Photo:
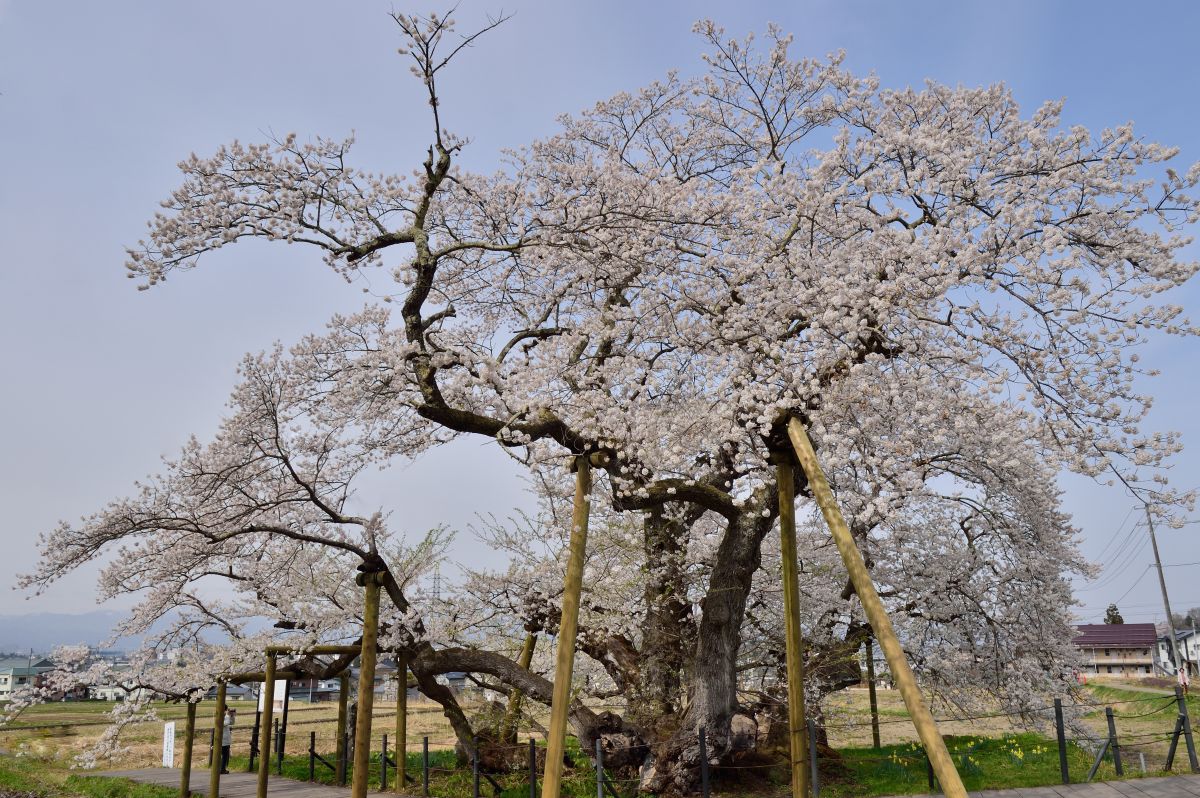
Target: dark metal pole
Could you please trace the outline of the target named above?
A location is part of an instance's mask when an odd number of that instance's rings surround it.
[[[348,752],[346,742],[348,713],[349,676],[344,670],[339,676],[339,685],[336,748],[336,766],[337,780],[338,784],[344,784],[347,767]]]
[[[1192,772],[1200,772],[1200,764],[1197,760],[1197,756],[1189,714],[1186,699],[1180,686],[1176,686],[1175,690],[1179,712],[1183,720],[1183,733],[1189,757],[1189,762]]]
[[[701,783],[702,798],[709,798],[710,786],[708,753],[707,750],[705,726],[701,725],[699,729],[699,740]]]
[[[595,754],[596,792],[597,798],[604,798],[604,776],[601,740],[597,737],[594,744]]]
[[[1056,733],[1057,739],[1062,784],[1070,784],[1069,773],[1063,708],[1061,699],[1056,698],[1054,702]]]
[[[531,737],[528,742],[529,750],[529,759],[528,763],[530,792],[530,798],[538,798],[537,793],[536,753],[536,744],[535,739]]]
[[[283,752],[282,745],[283,739],[280,730],[280,720],[275,718],[274,723],[276,765],[277,775],[282,775],[283,763]]]
[[[316,732],[312,731],[310,734],[310,742],[308,751],[309,755],[309,766],[308,781],[311,782],[315,781],[315,758],[316,754],[315,750],[316,738]]]
[[[472,737],[472,752],[473,798],[480,798],[480,782],[479,759],[478,737]]]
[[[388,745],[388,738],[386,733],[382,735],[382,744],[380,764],[380,791],[386,791],[387,787],[387,775],[388,759],[387,755]]]
[[[1182,733],[1184,724],[1184,717],[1179,715],[1173,732],[1171,738],[1170,744],[1164,767],[1164,771],[1171,771],[1178,744],[1179,739]]]
[[[256,709],[256,713],[254,725],[251,735],[249,762],[247,772],[254,772],[256,758],[258,754],[259,736],[259,728],[261,717],[261,709]]]
[[[1111,745],[1111,749],[1116,773],[1119,776],[1123,775],[1123,765],[1121,759],[1115,724],[1115,719],[1113,711],[1111,707],[1106,707],[1105,711]]]
[[[429,737],[424,736],[422,746],[422,762],[423,768],[422,781],[423,795],[428,797],[429,793]]]
[[[925,752],[928,788],[931,793],[935,790],[935,776],[931,761],[928,756],[928,751]]]
[[[286,743],[289,709],[290,703],[291,681],[285,679],[283,703],[282,718],[278,735],[280,760],[281,761],[286,750]]]
[[[814,721],[810,719],[807,722],[808,740],[810,763],[810,787],[813,798],[819,798],[820,792],[820,787],[818,763],[816,726]]]
[[[865,642],[867,676],[868,680],[869,704],[870,710],[873,748],[877,749],[881,748],[881,743],[876,686],[876,680],[872,639],[868,636]]]

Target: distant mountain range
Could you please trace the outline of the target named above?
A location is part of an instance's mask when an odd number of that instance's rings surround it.
[[[0,651],[13,652],[26,652],[31,648],[40,653],[49,653],[55,646],[85,644],[98,645],[106,640],[114,627],[123,618],[123,613],[115,610],[97,610],[79,614],[51,613],[34,613],[14,615],[0,615]],[[128,648],[137,641],[119,640],[114,648]]]
[[[112,630],[127,614],[119,610],[97,610],[79,614],[55,613],[0,614],[0,653],[25,654],[32,648],[37,654],[49,654],[57,646],[83,644],[97,646],[107,643]],[[136,649],[141,642],[141,636],[119,638],[104,648],[126,651]],[[159,633],[167,630],[172,622],[170,616],[160,619],[151,627],[150,633]],[[246,628],[251,632],[270,627],[265,618],[247,623]]]

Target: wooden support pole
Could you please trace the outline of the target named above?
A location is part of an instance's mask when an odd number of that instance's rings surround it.
[[[969,798],[933,717],[926,703],[888,616],[870,577],[869,571],[836,502],[804,426],[794,417],[788,421],[787,430],[798,459],[807,476],[809,486],[829,527],[853,586],[887,661],[894,681],[900,691],[919,737],[924,746],[942,790],[948,798]]]
[[[520,711],[523,694],[519,689],[513,689],[510,693],[506,710],[501,727],[500,739],[502,743],[515,744],[517,740]],[[532,632],[527,634],[518,658],[518,665],[526,671],[530,668],[538,634]]]
[[[377,573],[359,573],[358,582],[364,589],[363,631],[361,640],[360,669],[358,688],[358,708],[356,722],[351,793],[351,798],[366,798],[369,780],[373,700],[377,653],[376,649],[379,621],[380,587]]]
[[[339,785],[344,784],[347,762],[346,737],[347,733],[348,715],[349,675],[343,671],[339,676],[339,687],[337,725],[336,756],[336,780]]]
[[[877,696],[876,679],[872,638],[868,636],[865,642],[866,663],[873,748],[880,749],[881,743]]]
[[[810,793],[810,783],[807,758],[808,730],[805,719],[803,647],[800,619],[797,550],[796,546],[794,476],[791,464],[779,457],[776,468],[778,490],[785,631],[791,785],[793,797],[802,798]]]
[[[542,787],[542,798],[559,798],[563,764],[574,657],[590,509],[591,466],[587,455],[574,458],[573,465],[576,476],[576,486],[567,567],[557,645],[550,725]]]
[[[396,658],[397,672],[397,696],[395,726],[395,792],[399,794],[406,792],[407,725],[408,659],[404,654]]]
[[[190,782],[197,706],[195,702],[189,700],[187,706],[187,713],[185,725],[184,753],[183,757],[180,790],[180,798],[189,798],[191,791]]]
[[[216,703],[214,714],[212,754],[210,768],[209,798],[219,798],[222,753],[221,749],[226,700],[226,685],[225,681],[218,681],[217,688]]]
[[[268,654],[262,691],[262,701],[263,707],[261,713],[259,739],[259,765],[256,794],[257,798],[267,798],[268,783],[271,755],[271,738],[273,718],[273,708],[276,671],[276,654]]]

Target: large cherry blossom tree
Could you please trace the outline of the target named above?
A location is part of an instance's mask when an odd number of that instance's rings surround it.
[[[581,651],[604,672],[595,689],[627,698],[630,712],[602,717],[577,703],[574,721],[585,738],[614,732],[645,744],[635,755],[647,790],[686,788],[694,777],[694,733],[703,725],[718,758],[732,751],[731,721],[758,701],[777,700],[763,675],[779,664],[777,592],[764,545],[778,513],[772,458],[788,450],[782,427],[792,415],[805,422],[921,674],[952,703],[965,707],[980,684],[1008,696],[1063,690],[1071,572],[1084,569],[1053,483],[1062,468],[1114,481],[1168,509],[1192,500],[1169,489],[1162,472],[1179,441],[1141,428],[1151,401],[1140,390],[1139,348],[1153,334],[1194,334],[1180,309],[1159,298],[1197,270],[1178,256],[1199,213],[1192,191],[1200,168],[1170,169],[1175,150],[1140,139],[1128,125],[1099,133],[1063,126],[1057,102],[1024,115],[1005,87],[888,90],[830,60],[795,59],[778,29],[760,46],[700,23],[708,67],[693,78],[676,74],[563,120],[560,133],[515,153],[497,175],[466,174],[455,165],[465,140],[448,132],[437,76],[473,37],[459,37],[448,18],[395,16],[432,111],[430,145],[413,177],[372,174],[350,166],[352,141],[297,138],[225,148],[182,162],[183,180],[127,263],[147,288],[250,236],[316,247],[351,282],[391,270],[395,312],[371,306],[281,354],[249,363],[244,392],[260,368],[288,387],[261,407],[301,407],[305,418],[266,467],[247,454],[271,442],[259,419],[232,421],[209,448],[195,444],[137,499],[48,537],[36,582],[45,583],[134,534],[143,542],[125,557],[156,564],[176,604],[195,568],[222,556],[234,582],[275,551],[288,568],[283,585],[245,608],[286,625],[302,614],[313,625],[288,633],[353,637],[353,602],[344,583],[304,585],[308,557],[389,570],[394,608],[385,632],[423,652],[413,668],[471,670],[544,701],[549,682],[448,627],[432,642],[403,595],[410,562],[380,516],[346,516],[347,485],[366,463],[419,454],[458,435],[489,436],[524,463],[552,509],[563,488],[562,455],[599,451],[609,455],[597,486],[615,546],[593,555],[597,576],[619,556],[639,564],[636,576],[591,581],[597,597],[584,615]],[[814,662],[862,639],[867,630],[814,517],[807,528],[806,615]],[[557,628],[551,551],[517,560],[506,588],[495,575],[478,574],[462,597],[464,617],[489,602],[503,613],[508,635]],[[445,702],[457,730],[470,722]],[[252,484],[253,514],[239,515]]]

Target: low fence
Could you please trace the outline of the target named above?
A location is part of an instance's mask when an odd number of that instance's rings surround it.
[[[1131,768],[1147,771],[1147,756],[1151,756],[1155,770],[1172,770],[1185,755],[1187,768],[1200,773],[1197,751],[1186,698],[1178,688],[1174,694],[1072,704],[1073,708],[1104,712],[1104,731],[1091,736],[1076,729],[1070,735],[1061,702],[1025,710],[1022,717],[1045,712],[1047,725],[1055,734],[1034,750],[1044,766],[1057,748],[1058,780],[1064,784],[1095,779],[1105,762],[1118,777]],[[423,737],[420,752],[404,752],[406,793],[441,798],[493,796],[527,785],[531,798],[538,798],[539,772],[545,749],[531,739],[523,745],[486,747],[484,760],[507,763],[504,769],[487,769],[480,758],[476,741],[465,752],[465,764],[453,750],[430,750],[430,737]],[[304,719],[305,708],[293,708],[290,720],[274,719],[271,768],[277,774],[312,782],[346,784],[352,775],[353,735],[348,733],[338,746],[337,734],[309,730],[303,737],[293,734],[293,754],[286,754],[289,728],[332,723],[331,718]],[[913,742],[876,757],[860,748],[840,752],[818,747],[818,729],[809,721],[807,768],[815,798],[821,795],[823,777],[849,765],[860,768],[869,766],[925,781],[931,793],[938,788],[924,750]],[[762,762],[726,758],[722,763],[712,762],[704,728],[699,730],[694,741],[698,764],[697,783],[703,797],[708,798],[714,782],[756,770],[785,784],[791,765],[788,761]],[[598,740],[594,750],[578,753],[571,781],[594,780],[597,798],[627,798],[636,794],[641,780],[635,773],[626,778],[606,767],[606,760],[626,749],[602,746]],[[369,784],[381,790],[394,789],[399,763],[394,739],[385,734],[371,738]],[[259,763],[259,716],[235,727],[235,751],[245,751],[230,765],[253,772]],[[974,746],[959,739],[950,751],[965,779],[987,777],[973,757],[985,738]],[[874,720],[828,721],[822,725],[826,733],[912,722],[906,716]],[[1015,717],[1016,713],[995,712],[938,719],[942,722],[966,722]],[[208,742],[208,763],[218,751],[212,728],[196,730],[194,740]],[[1151,730],[1146,719],[1162,716],[1163,728]],[[380,721],[393,720],[395,714],[385,711],[371,715]],[[295,753],[304,736],[307,748],[301,756]],[[1026,752],[1014,748],[1011,755],[1024,761]],[[1054,781],[1053,775],[1043,772],[1045,784]],[[196,757],[204,756],[203,746],[196,746]],[[1132,730],[1127,723],[1139,721]]]

